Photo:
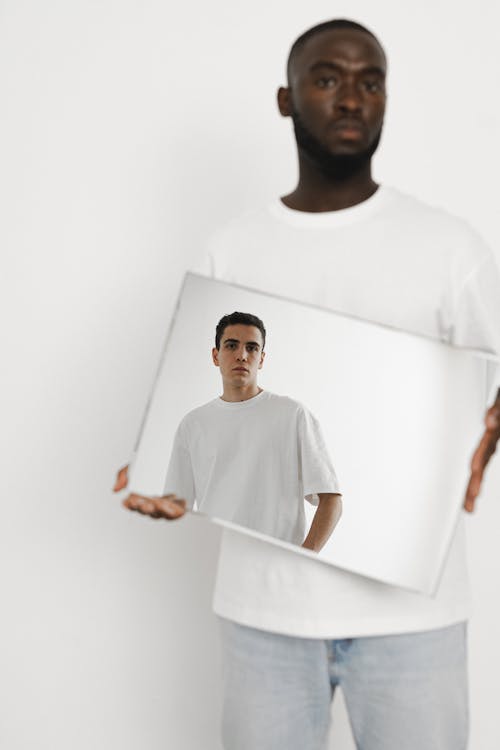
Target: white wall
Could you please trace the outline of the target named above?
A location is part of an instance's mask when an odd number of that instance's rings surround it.
[[[468,218],[498,251],[500,230],[496,221],[498,151],[498,9],[488,0],[470,4],[436,0],[409,5],[391,0],[352,0],[335,4],[314,0],[295,9],[287,2],[223,0],[172,7],[160,0],[83,2],[4,0],[0,7],[0,179],[2,256],[5,260],[0,289],[3,325],[2,454],[5,458],[0,562],[2,593],[0,687],[0,745],[11,750],[127,750],[164,748],[217,750],[220,686],[216,626],[209,609],[219,532],[194,518],[169,526],[125,512],[110,492],[115,470],[126,459],[133,444],[183,271],[200,256],[206,234],[256,201],[292,188],[296,171],[290,123],[279,118],[273,101],[290,41],[306,27],[332,16],[347,16],[370,25],[385,44],[390,61],[388,118],[376,166],[376,177]],[[500,745],[494,678],[500,666],[496,640],[500,619],[494,592],[500,566],[496,531],[500,526],[500,459],[491,468],[477,515],[468,520],[475,611],[470,630],[472,750],[492,750]],[[336,748],[352,749],[345,714],[337,703],[332,741]]]

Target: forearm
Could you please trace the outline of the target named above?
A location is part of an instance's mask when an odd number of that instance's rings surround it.
[[[304,548],[319,552],[328,540],[339,520],[342,512],[342,501],[341,494],[319,493],[319,504],[315,514],[308,533],[302,545]]]

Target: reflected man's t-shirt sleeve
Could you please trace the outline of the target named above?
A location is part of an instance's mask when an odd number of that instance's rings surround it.
[[[298,415],[298,438],[299,466],[304,498],[314,505],[319,503],[318,493],[340,493],[339,483],[318,421],[308,410],[302,407]]]

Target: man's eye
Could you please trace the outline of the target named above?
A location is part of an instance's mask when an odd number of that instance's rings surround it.
[[[330,88],[334,86],[336,84],[337,80],[334,76],[330,76],[328,77],[323,77],[319,78],[316,82],[317,86],[321,88]]]
[[[380,82],[376,81],[365,81],[365,88],[371,93],[377,93],[382,90],[380,89],[382,88]]]

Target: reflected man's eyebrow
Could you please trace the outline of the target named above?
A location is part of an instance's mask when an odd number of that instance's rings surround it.
[[[240,340],[232,338],[228,338],[223,340],[223,343],[234,343],[239,344]],[[246,341],[245,344],[247,345],[249,344],[259,346],[261,345],[258,342],[254,341]]]
[[[342,72],[346,70],[346,66],[327,60],[319,60],[312,65],[309,69],[312,73],[317,70],[326,68],[332,70]],[[364,74],[375,74],[385,78],[386,71],[378,65],[370,65],[368,66],[362,67],[356,72],[360,72]]]

